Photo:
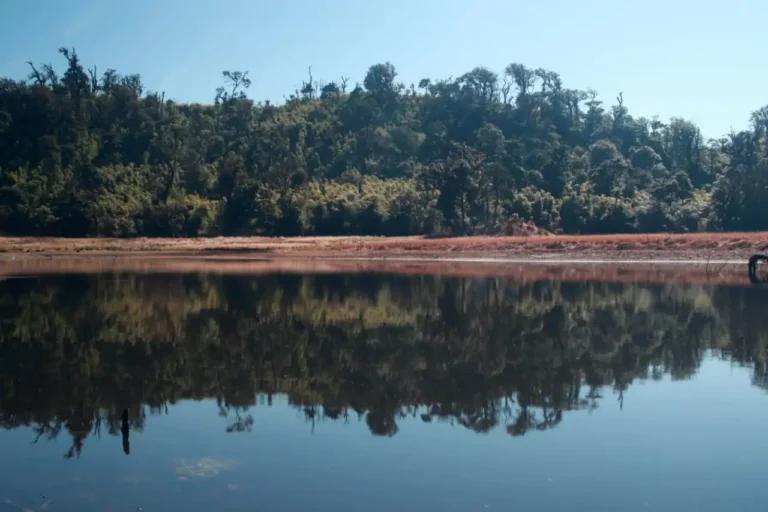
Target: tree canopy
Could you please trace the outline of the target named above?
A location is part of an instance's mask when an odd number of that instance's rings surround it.
[[[503,232],[510,219],[522,218],[555,232],[576,233],[676,232],[768,229],[768,219],[759,208],[768,198],[768,106],[757,109],[751,117],[751,129],[706,141],[696,125],[687,120],[632,117],[621,93],[609,107],[595,92],[567,88],[557,73],[513,63],[500,73],[480,67],[454,78],[421,80],[418,84],[401,84],[392,62],[371,65],[362,84],[350,84],[347,78],[326,82],[317,81],[310,67],[307,80],[280,105],[254,101],[248,94],[258,89],[258,76],[247,71],[226,70],[210,104],[179,104],[160,92],[146,91],[140,75],[85,67],[74,49],[60,48],[61,66],[29,63],[30,75],[23,79],[0,79],[0,233],[23,235],[93,236],[142,236],[412,234],[444,233],[463,234]]]

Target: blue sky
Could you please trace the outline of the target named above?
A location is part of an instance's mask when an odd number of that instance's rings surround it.
[[[369,65],[389,60],[397,67],[400,80],[410,85],[422,79],[455,77],[480,65],[501,72],[511,61],[558,72],[567,87],[594,88],[609,105],[620,91],[633,116],[684,117],[698,123],[705,135],[715,137],[746,126],[750,112],[768,103],[768,65],[763,28],[768,18],[768,0],[547,0],[539,3],[531,0],[135,0],[3,0],[0,21],[0,75],[23,79],[27,73],[25,61],[63,63],[56,51],[59,46],[75,47],[86,65],[143,75],[146,89],[162,91],[178,101],[211,101],[224,69],[248,70],[253,81],[250,97],[278,101],[299,86],[311,64],[315,78],[326,82],[344,76],[361,82]]]

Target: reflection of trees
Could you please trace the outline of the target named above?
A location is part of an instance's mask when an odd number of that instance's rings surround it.
[[[669,376],[682,380],[694,374],[707,351],[737,363],[753,366],[755,384],[768,389],[765,315],[760,314],[765,301],[760,289],[594,283],[523,283],[494,279],[464,279],[431,277],[333,276],[293,276],[105,275],[17,279],[0,282],[0,421],[5,428],[33,425],[38,439],[54,437],[66,430],[74,439],[67,456],[78,457],[89,435],[123,435],[127,447],[128,431],[144,428],[146,405],[151,415],[164,412],[169,404],[185,398],[216,398],[229,432],[251,431],[257,394],[270,405],[275,394],[285,394],[310,422],[363,418],[374,435],[396,435],[400,417],[411,416],[460,425],[481,433],[501,426],[514,436],[558,426],[565,411],[598,407],[606,386],[614,388],[620,405],[633,380]]]
[[[104,427],[109,435],[114,436],[121,435],[123,440],[123,449],[126,454],[130,453],[129,442],[129,435],[131,430],[142,431],[145,419],[143,407],[138,406],[135,411],[136,415],[132,418],[128,409],[123,410],[119,417],[115,416],[116,412],[108,410],[90,410],[84,414],[80,411],[60,412],[53,418],[44,420],[30,420],[20,423],[16,420],[9,422],[3,421],[3,427],[12,428],[33,423],[32,429],[36,433],[33,443],[37,443],[41,438],[54,439],[60,434],[62,430],[66,430],[72,437],[72,444],[65,454],[65,458],[79,458],[82,451],[85,439],[92,434],[100,438]],[[39,417],[35,413],[33,417]]]
[[[249,414],[246,414],[248,407],[246,406],[239,407],[237,406],[231,407],[223,403],[219,400],[217,400],[219,408],[219,417],[229,418],[231,412],[234,416],[232,422],[225,428],[227,433],[251,431],[254,423],[253,415]]]

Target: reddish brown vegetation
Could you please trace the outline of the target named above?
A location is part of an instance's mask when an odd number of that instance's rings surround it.
[[[10,254],[33,253],[43,255],[72,253],[136,253],[193,254],[230,253],[278,256],[321,257],[400,257],[404,256],[449,258],[453,257],[583,259],[645,260],[662,259],[697,260],[720,259],[745,260],[754,253],[768,252],[768,232],[755,233],[723,233],[630,235],[486,236],[455,238],[397,237],[319,237],[273,238],[247,237],[179,239],[65,239],[43,238],[0,238],[0,253]]]

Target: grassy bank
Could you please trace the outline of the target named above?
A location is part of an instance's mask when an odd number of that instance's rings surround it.
[[[414,237],[310,237],[276,238],[247,237],[193,238],[80,239],[0,237],[0,255],[6,258],[21,254],[29,255],[96,254],[129,254],[144,253],[180,255],[216,254],[223,257],[274,256],[329,257],[374,257],[505,258],[523,258],[641,260],[746,260],[754,253],[768,252],[768,232],[753,233],[726,233],[557,236],[436,238]]]

